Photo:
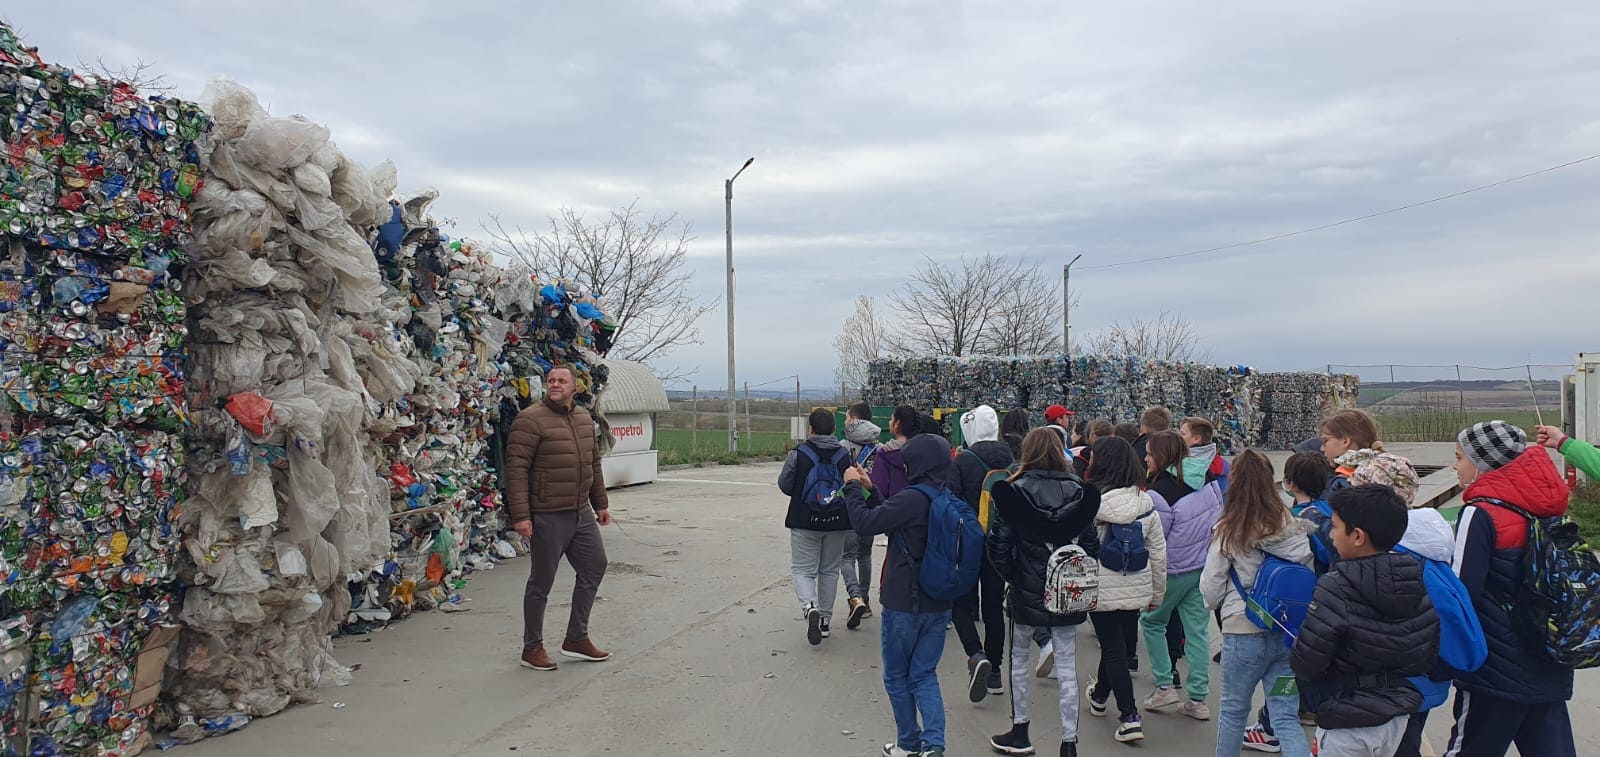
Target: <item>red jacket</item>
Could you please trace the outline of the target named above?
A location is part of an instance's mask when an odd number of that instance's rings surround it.
[[[1519,507],[1540,518],[1564,515],[1568,504],[1568,489],[1548,453],[1541,447],[1531,446],[1517,458],[1505,466],[1485,473],[1467,487],[1463,495],[1463,501],[1469,503],[1478,498],[1497,500]],[[1528,522],[1518,514],[1503,507],[1485,507],[1495,526],[1495,543],[1498,549],[1517,549],[1527,546]]]

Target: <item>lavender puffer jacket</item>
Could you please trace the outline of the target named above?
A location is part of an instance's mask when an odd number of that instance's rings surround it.
[[[1166,538],[1168,576],[1204,569],[1213,529],[1222,512],[1223,498],[1221,483],[1214,481],[1170,504],[1154,489],[1149,491],[1156,511],[1160,516]]]

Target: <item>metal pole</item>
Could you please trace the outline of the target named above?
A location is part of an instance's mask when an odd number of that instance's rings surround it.
[[[796,377],[796,417],[803,415],[802,409],[801,388],[801,382],[798,374]]]
[[[745,382],[744,387],[745,411],[745,433],[753,435],[753,428],[751,423],[750,396],[750,388],[748,382]]]
[[[736,454],[738,450],[737,408],[735,364],[735,318],[732,213],[733,187],[735,179],[754,161],[752,156],[734,175],[725,181],[726,259],[727,364],[728,381],[727,408],[728,432],[728,448],[730,453]]]
[[[726,224],[726,273],[727,353],[728,394],[727,399],[728,429],[728,450],[730,454],[736,454],[738,450],[738,433],[735,421],[736,407],[735,388],[735,343],[734,276],[732,230],[732,213],[733,181],[730,177],[725,184]]]
[[[1455,366],[1458,384],[1458,408],[1462,418],[1464,424],[1466,414],[1464,404],[1464,388],[1462,384],[1461,368],[1459,364]]]
[[[692,405],[691,456],[698,454],[698,434],[699,418],[698,395],[698,388],[696,384],[692,390]]]
[[[1063,267],[1063,352],[1066,357],[1071,358],[1070,339],[1070,268],[1082,257],[1081,253]]]
[[[1390,381],[1391,385],[1395,383],[1395,378],[1394,365],[1390,363],[1389,367]]]

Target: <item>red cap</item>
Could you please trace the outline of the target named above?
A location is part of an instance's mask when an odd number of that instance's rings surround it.
[[[1053,422],[1064,416],[1069,416],[1074,415],[1072,411],[1060,405],[1051,405],[1045,411],[1045,417],[1048,422]]]

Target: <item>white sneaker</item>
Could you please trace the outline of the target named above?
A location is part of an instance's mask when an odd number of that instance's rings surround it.
[[[1159,687],[1153,691],[1145,698],[1143,705],[1145,710],[1154,710],[1178,704],[1186,700],[1174,687]]]
[[[1038,661],[1035,666],[1034,673],[1035,677],[1044,678],[1051,676],[1054,669],[1054,653],[1052,645],[1046,644],[1040,648],[1040,656]]]
[[[1181,705],[1179,709],[1179,713],[1197,720],[1206,721],[1211,718],[1211,712],[1205,703],[1192,700],[1188,700]]]
[[[901,748],[895,743],[892,742],[884,746],[882,753],[883,757],[919,757],[920,753],[914,752],[908,752]]]

